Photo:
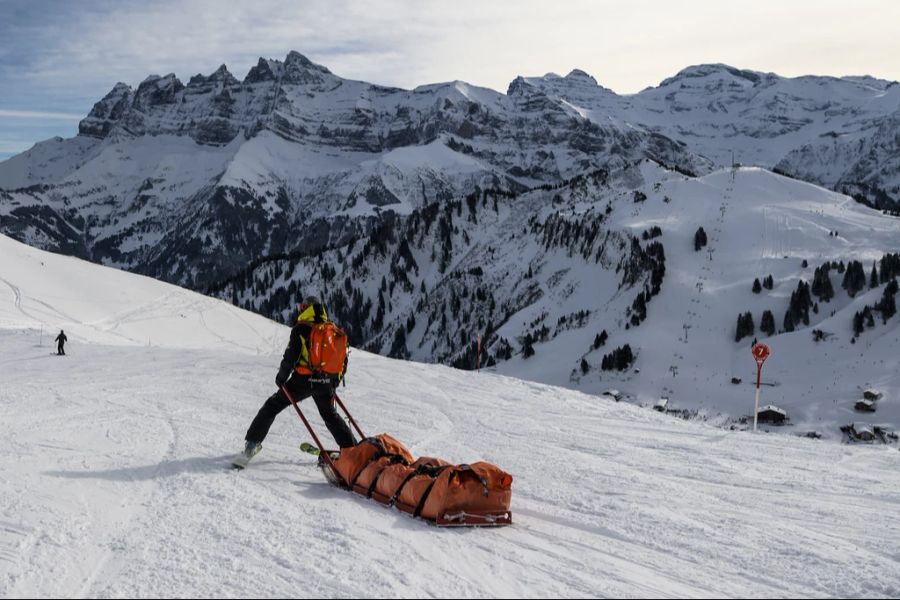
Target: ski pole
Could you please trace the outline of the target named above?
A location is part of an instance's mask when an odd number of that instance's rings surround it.
[[[295,401],[285,385],[281,385],[281,389],[291,403],[311,435],[320,451],[319,457],[324,457],[324,459],[335,474],[340,478],[340,474],[335,467],[334,463],[329,454],[325,449],[315,432],[299,407],[298,403]]]
[[[339,405],[347,416],[351,423],[359,434],[362,440],[366,438],[366,437],[340,398],[335,391],[333,395],[334,398]]]

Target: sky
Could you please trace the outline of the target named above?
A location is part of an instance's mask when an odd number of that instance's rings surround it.
[[[580,68],[617,93],[636,93],[693,64],[718,63],[784,75],[868,75],[900,81],[900,1],[885,0],[755,0],[752,4],[710,0],[556,0],[474,0],[434,1],[256,0],[247,3],[228,0],[81,0],[0,0],[0,161],[50,137],[75,135],[79,120],[119,81],[135,86],[150,74],[174,73],[184,81],[196,73],[210,74],[223,62],[241,80],[260,57],[283,59],[290,50],[298,51],[342,77],[407,88],[423,84],[458,79],[504,92],[517,75],[534,76]]]

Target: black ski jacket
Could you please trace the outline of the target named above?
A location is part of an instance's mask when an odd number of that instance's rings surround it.
[[[302,322],[297,324],[292,328],[288,344],[284,352],[276,378],[276,384],[281,385],[287,381],[301,357],[303,347],[308,345],[309,337],[311,330],[310,324],[306,322]]]

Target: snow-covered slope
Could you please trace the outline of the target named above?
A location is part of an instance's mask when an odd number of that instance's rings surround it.
[[[62,329],[75,347],[84,342],[111,345],[164,346],[170,348],[208,348],[217,346],[244,353],[267,354],[282,345],[280,326],[269,320],[214,299],[157,280],[91,264],[75,258],[41,251],[0,235],[0,282],[3,298],[0,302],[0,328],[38,331],[47,347],[56,346],[50,342]]]
[[[900,345],[900,320],[893,318],[855,337],[852,327],[854,313],[878,302],[885,290],[885,283],[864,291],[851,298],[841,287],[841,275],[831,273],[836,297],[827,303],[814,299],[819,313],[810,313],[810,323],[787,333],[783,323],[791,295],[801,281],[812,282],[814,270],[827,261],[861,261],[869,275],[873,262],[898,249],[898,221],[837,194],[758,169],[745,169],[721,171],[700,179],[673,178],[653,171],[645,174],[646,201],[635,203],[631,194],[622,194],[608,217],[607,227],[637,236],[657,225],[663,233],[657,240],[664,246],[666,272],[659,295],[647,302],[647,319],[636,328],[628,317],[646,280],[629,289],[604,286],[600,277],[577,273],[576,267],[551,288],[549,276],[578,263],[559,254],[542,257],[540,280],[551,299],[530,312],[552,327],[561,316],[583,309],[596,311],[582,327],[573,327],[545,344],[535,344],[536,356],[500,364],[502,372],[599,392],[612,386],[631,393],[635,402],[651,405],[661,396],[668,396],[675,408],[703,409],[710,417],[720,411],[732,416],[752,414],[755,363],[749,353],[753,338],[768,342],[774,355],[765,367],[766,379],[777,386],[765,389],[762,400],[786,408],[797,431],[819,430],[839,438],[839,426],[855,420],[900,426],[900,376],[895,367]],[[600,371],[601,356],[626,342],[640,354],[628,372]],[[852,408],[867,387],[883,388],[891,399],[879,405],[877,414],[860,417]],[[748,311],[753,315],[756,333],[735,344],[736,316]],[[511,339],[531,320],[527,311],[497,330]],[[594,199],[559,211],[570,221],[598,206]],[[758,329],[765,309],[774,313],[777,333],[770,337]],[[754,278],[762,279],[772,274],[775,288],[755,294],[751,291]],[[709,234],[709,245],[697,252],[692,242],[699,225]],[[590,350],[592,338],[603,328],[611,335],[603,348]],[[579,356],[585,357],[591,370],[585,374],[579,368]],[[817,328],[829,336],[818,343],[811,332]],[[743,378],[743,386],[730,384],[733,376]],[[571,348],[584,349],[585,353],[573,355]]]
[[[3,239],[2,277],[9,289],[0,299],[0,430],[6,449],[0,468],[0,593],[3,597],[294,596],[564,597],[607,596],[896,596],[899,592],[898,453],[883,447],[851,447],[781,436],[722,431],[580,393],[504,377],[386,359],[356,350],[344,396],[366,431],[390,431],[406,441],[415,453],[440,455],[456,461],[493,460],[514,474],[514,526],[498,530],[442,531],[329,486],[295,444],[306,435],[292,412],[280,415],[262,453],[246,472],[228,471],[227,464],[253,414],[268,393],[279,352],[257,355],[273,333],[286,338],[287,330],[214,300],[83,262],[23,248]],[[71,329],[70,356],[51,357],[33,324]],[[141,342],[146,329],[134,314],[145,314],[161,333],[177,322],[179,336],[162,335],[149,347]],[[109,336],[112,322],[128,339]],[[218,319],[211,336],[209,316]]]
[[[853,329],[854,314],[881,301],[891,278],[868,287],[872,265],[898,250],[898,220],[828,190],[752,167],[720,171],[695,179],[646,161],[614,174],[603,172],[513,197],[489,194],[431,206],[375,230],[371,235],[312,255],[267,261],[215,292],[243,306],[287,318],[291,297],[311,290],[326,297],[340,320],[364,348],[383,354],[474,369],[478,334],[483,338],[481,364],[506,374],[595,393],[618,387],[632,402],[653,405],[661,395],[669,397],[673,409],[699,410],[709,418],[752,415],[755,364],[749,350],[753,338],[768,341],[774,353],[765,370],[768,384],[762,399],[787,410],[797,433],[812,430],[840,438],[840,427],[854,420],[900,427],[900,379],[892,359],[900,350],[900,318],[877,319],[858,337]],[[784,320],[800,282],[811,284],[822,264],[861,262],[867,275],[865,288],[853,296],[842,288],[843,267],[828,274],[836,295],[827,301],[813,294],[806,323],[794,318],[789,332]],[[864,388],[882,387],[887,395],[875,414],[860,416],[852,410]],[[627,344],[637,358],[626,371],[602,370],[604,357]],[[755,333],[735,342],[738,314],[751,312]],[[760,331],[765,310],[775,316],[773,336]],[[693,239],[700,226],[707,232],[708,244],[696,252]],[[772,276],[773,287],[753,294],[753,282]],[[813,331],[824,331],[824,339],[816,341]]]
[[[285,338],[288,330],[191,293],[159,293],[170,288],[135,276],[13,245],[3,238],[1,275],[10,289],[0,297],[0,432],[5,450],[0,466],[0,590],[2,597],[272,597],[276,596],[573,597],[624,596],[665,597],[849,596],[896,597],[900,592],[900,525],[895,513],[900,497],[900,453],[885,447],[848,446],[783,436],[726,431],[580,393],[496,375],[391,360],[355,350],[344,397],[366,431],[391,431],[417,454],[434,454],[458,461],[493,460],[514,474],[513,526],[496,530],[439,530],[329,486],[296,445],[306,435],[291,412],[280,415],[262,452],[246,472],[225,469],[255,411],[269,392],[280,348],[256,355],[272,331]],[[122,317],[130,304],[137,312],[154,293],[167,298],[166,308],[152,315],[161,328],[178,322],[180,334],[146,346],[137,319]],[[37,330],[20,326],[38,323],[72,330],[69,357],[51,357]],[[111,339],[104,323],[116,323],[133,340]],[[218,315],[214,337],[198,315]]]

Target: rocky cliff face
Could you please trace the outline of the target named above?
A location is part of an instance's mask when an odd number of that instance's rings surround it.
[[[262,59],[240,82],[223,66],[208,76],[196,75],[185,85],[173,75],[147,77],[136,89],[118,83],[81,122],[77,139],[43,143],[0,166],[0,186],[5,188],[0,229],[28,242],[52,249],[77,249],[82,256],[188,285],[200,285],[227,275],[256,257],[303,248],[321,233],[308,233],[307,223],[339,214],[367,219],[389,209],[402,215],[435,200],[457,198],[480,189],[522,190],[558,181],[598,168],[614,171],[646,156],[693,173],[707,171],[711,164],[661,134],[583,115],[562,99],[522,79],[512,83],[508,96],[458,81],[404,90],[344,79],[293,51],[282,61]]]

